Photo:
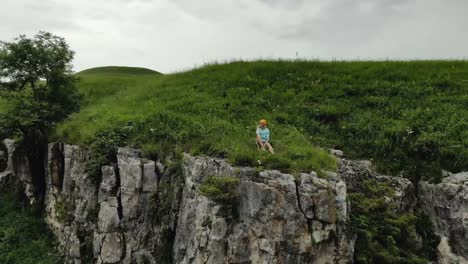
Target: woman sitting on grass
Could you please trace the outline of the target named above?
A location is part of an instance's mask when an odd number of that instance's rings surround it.
[[[265,150],[265,146],[270,152],[270,153],[274,154],[274,151],[270,143],[269,142],[270,131],[269,130],[266,126],[267,125],[267,121],[265,119],[261,119],[260,122],[259,126],[257,127],[256,134],[256,140],[259,146],[261,146],[261,150]]]

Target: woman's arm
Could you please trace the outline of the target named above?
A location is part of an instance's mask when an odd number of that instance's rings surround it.
[[[264,145],[262,141],[260,136],[259,127],[257,127],[256,134],[256,140],[259,145],[260,145],[263,149]]]

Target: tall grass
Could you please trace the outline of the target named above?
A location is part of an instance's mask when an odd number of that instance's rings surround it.
[[[74,143],[84,144],[92,140],[98,132],[120,128],[128,130],[128,144],[145,149],[154,154],[176,149],[193,153],[227,157],[234,163],[252,165],[264,159],[269,166],[290,171],[332,170],[336,167],[332,158],[316,147],[333,147],[343,149],[350,158],[373,158],[382,171],[411,177],[416,174],[439,178],[441,168],[457,171],[468,168],[468,62],[455,61],[373,62],[317,62],[259,61],[255,62],[237,62],[221,65],[210,65],[190,71],[168,75],[147,74],[135,75],[120,71],[112,73],[95,71],[91,74],[80,74],[80,87],[86,95],[87,103],[84,109],[56,127],[56,136]],[[254,141],[256,124],[261,117],[268,120],[276,156],[270,156],[257,151]]]

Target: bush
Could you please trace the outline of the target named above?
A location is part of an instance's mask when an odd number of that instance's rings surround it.
[[[88,142],[88,145],[90,149],[90,158],[86,162],[86,170],[93,179],[94,183],[99,183],[101,179],[102,174],[101,169],[102,166],[117,162],[116,156],[117,154],[117,147],[125,146],[128,135],[127,129],[109,129],[98,133],[93,139]]]
[[[424,230],[425,233],[421,233],[422,226],[430,228],[430,226],[415,215],[410,213],[399,214],[395,212],[394,204],[390,204],[386,201],[386,197],[390,198],[394,196],[394,190],[386,184],[380,183],[375,180],[368,180],[363,183],[361,192],[355,193],[349,193],[349,197],[351,204],[350,226],[357,235],[354,258],[355,263],[360,264],[382,263],[383,264],[398,263],[421,264],[428,263],[429,260],[434,260],[435,254],[430,253],[429,249],[433,251],[436,247],[431,229]],[[417,235],[430,239],[421,245],[418,242]]]
[[[227,217],[232,216],[236,213],[234,212],[237,202],[237,187],[240,179],[234,177],[210,176],[205,179],[199,188],[199,192],[213,201],[222,205],[220,212],[221,215]]]
[[[251,151],[247,152],[238,152],[234,153],[230,156],[230,160],[231,164],[238,166],[244,166],[253,167],[257,165],[258,165],[256,158],[255,152]]]

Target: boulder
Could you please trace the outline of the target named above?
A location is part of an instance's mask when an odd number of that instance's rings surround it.
[[[124,252],[124,242],[122,234],[118,233],[119,232],[115,232],[113,233],[108,233],[105,237],[102,243],[101,254],[102,263],[117,263],[122,259]]]

